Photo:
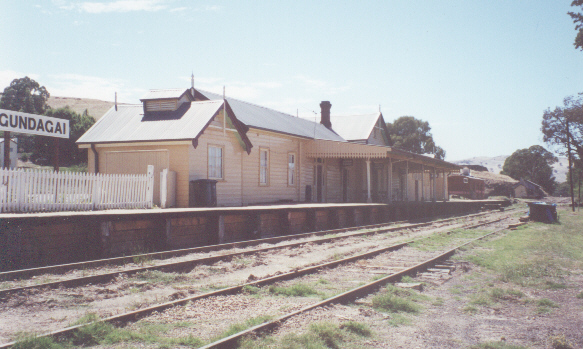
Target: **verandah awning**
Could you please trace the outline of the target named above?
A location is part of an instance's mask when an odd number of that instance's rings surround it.
[[[334,141],[315,139],[307,142],[305,152],[308,157],[315,158],[329,158],[352,159],[358,158],[365,159],[389,159],[405,160],[437,168],[453,170],[457,170],[461,168],[460,166],[446,161],[412,153],[391,147],[385,146]]]

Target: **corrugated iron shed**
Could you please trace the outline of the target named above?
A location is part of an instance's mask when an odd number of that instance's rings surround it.
[[[150,112],[145,115],[141,104],[137,105],[119,105],[117,111],[112,108],[76,142],[80,144],[90,143],[126,142],[143,141],[178,140],[191,140],[196,138],[209,122],[219,111],[223,105],[223,100],[207,101],[184,103],[178,110],[170,112]]]
[[[267,108],[242,101],[233,98],[227,97],[228,102],[238,119],[246,125],[250,127],[307,138],[340,141],[346,141],[341,136],[319,123],[297,117]],[[210,100],[223,100],[222,95],[206,91],[196,90]]]

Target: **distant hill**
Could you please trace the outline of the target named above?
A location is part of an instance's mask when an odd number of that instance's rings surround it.
[[[113,105],[114,107],[114,102],[105,101],[94,99],[81,98],[65,97],[55,97],[51,96],[47,103],[51,108],[55,109],[64,107],[68,106],[74,111],[80,114],[87,110],[89,115],[95,118],[95,120],[99,120]]]
[[[502,170],[504,163],[506,159],[510,155],[500,155],[502,156],[488,157],[475,157],[463,160],[453,161],[452,162],[459,165],[480,165],[486,167],[488,171],[495,174],[499,174]],[[565,157],[558,157],[559,161],[553,165],[553,173],[557,182],[561,183],[566,181],[566,177],[568,169],[568,159]]]
[[[62,108],[67,106],[74,111],[80,114],[87,110],[89,115],[95,118],[95,120],[99,120],[113,105],[114,107],[114,102],[98,100],[96,99],[81,98],[67,97],[58,97],[52,96],[48,99],[47,103],[51,108],[55,109]],[[0,100],[3,94],[0,93]],[[117,103],[121,105],[124,103]]]

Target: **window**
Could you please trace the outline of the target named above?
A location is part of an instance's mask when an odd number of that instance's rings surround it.
[[[208,146],[208,178],[217,179],[223,179],[223,151],[222,147],[212,146]]]
[[[288,156],[288,185],[291,186],[295,185],[295,162],[296,158],[294,153],[289,153]]]
[[[269,173],[269,153],[267,149],[260,149],[259,153],[260,155],[260,185],[268,185]]]

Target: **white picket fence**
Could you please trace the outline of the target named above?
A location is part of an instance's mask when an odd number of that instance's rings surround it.
[[[94,210],[128,208],[151,208],[153,203],[154,173],[154,166],[148,166],[147,175],[116,175],[58,172],[43,170],[16,170],[0,169],[0,212],[29,212]]]

